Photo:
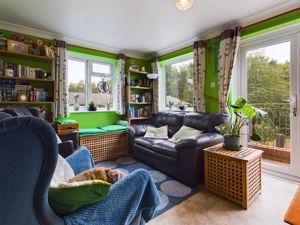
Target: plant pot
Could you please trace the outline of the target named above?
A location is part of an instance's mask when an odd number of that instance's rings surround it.
[[[183,105],[178,106],[179,109],[183,111],[184,109],[185,111],[185,106]]]
[[[97,109],[97,107],[93,106],[89,106],[88,110],[91,111],[96,111]]]
[[[232,136],[227,134],[225,135],[224,136],[224,148],[230,150],[240,150],[241,147],[240,142],[240,136]]]

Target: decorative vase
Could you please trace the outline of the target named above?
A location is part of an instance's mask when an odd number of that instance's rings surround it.
[[[97,107],[93,106],[89,106],[88,110],[91,111],[96,111],[97,109]]]
[[[79,111],[80,107],[79,104],[75,103],[77,104],[74,104],[74,111]]]
[[[225,134],[224,137],[224,148],[230,150],[240,150],[241,147],[240,142],[240,136],[232,136],[228,134]]]

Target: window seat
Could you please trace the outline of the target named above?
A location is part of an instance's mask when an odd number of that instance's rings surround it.
[[[117,158],[122,156],[126,156],[128,153],[128,137],[127,132],[128,128],[126,126],[116,125],[110,125],[96,128],[83,128],[79,130],[80,140],[80,145],[87,147],[91,154],[95,162],[98,162],[111,159]]]
[[[128,130],[129,129],[125,126],[119,125],[109,125],[105,126],[96,128],[83,128],[79,130],[79,133],[80,137],[86,137],[100,135],[108,134],[112,133],[127,132]]]

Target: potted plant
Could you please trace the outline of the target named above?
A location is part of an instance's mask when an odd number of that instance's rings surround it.
[[[229,123],[223,124],[219,127],[219,131],[224,137],[224,148],[226,149],[235,150],[239,150],[241,146],[240,143],[240,131],[243,126],[249,125],[252,121],[252,119],[258,116],[262,117],[267,113],[255,107],[249,103],[243,98],[238,98],[235,103],[231,105],[229,110],[230,112],[230,118]],[[257,134],[254,131],[250,137],[250,139],[256,141],[260,141],[261,137]]]
[[[180,99],[180,103],[178,103],[178,106],[179,110],[184,111],[185,110],[185,106],[182,99],[181,101]]]
[[[174,104],[174,102],[170,100],[168,103],[168,106],[169,110],[172,110],[172,108]]]
[[[97,107],[96,107],[94,102],[92,101],[91,100],[88,104],[89,107],[88,108],[89,111],[96,111],[97,109]]]

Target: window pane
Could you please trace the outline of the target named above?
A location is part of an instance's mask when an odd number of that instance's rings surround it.
[[[91,79],[92,89],[92,93],[91,100],[94,101],[95,105],[98,107],[105,107],[109,102],[112,103],[112,79],[105,78],[104,80],[102,77],[100,77],[92,76]],[[109,89],[107,93],[102,93],[97,89],[97,85],[102,81],[106,81],[108,83],[109,87]]]
[[[187,108],[192,107],[193,93],[192,86],[193,88],[192,70],[193,64],[193,60],[189,59],[184,61],[168,65],[167,64],[165,68],[166,74],[166,106],[173,105],[173,109],[177,109],[177,106],[180,104],[184,105]]]
[[[260,135],[262,141],[256,142],[249,139],[249,144],[250,146],[264,151],[263,157],[264,161],[274,164],[278,166],[289,167],[291,143],[290,126],[290,70],[290,42],[283,42],[283,43],[271,45],[264,47],[255,49],[247,52],[248,93],[248,98],[249,102],[259,109],[264,110],[267,114],[262,118],[254,120],[250,126],[251,133],[255,133]]]
[[[111,73],[110,69],[110,65],[97,63],[93,63],[93,64],[92,68],[94,73],[98,73],[109,74]]]
[[[69,84],[68,82],[69,94],[69,98],[70,106],[74,106],[77,102],[80,106],[85,106],[86,104],[85,83],[85,62],[81,61],[78,61],[69,59],[68,62],[68,76]]]

